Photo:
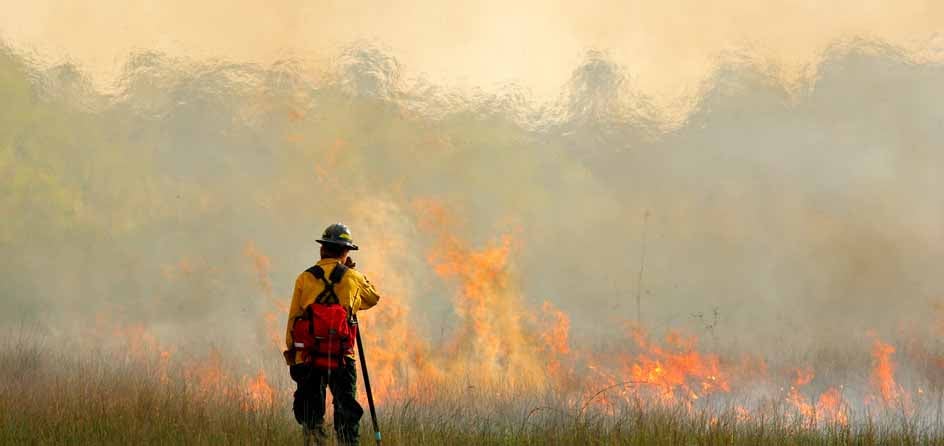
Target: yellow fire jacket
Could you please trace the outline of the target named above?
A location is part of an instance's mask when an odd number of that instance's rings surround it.
[[[369,282],[363,274],[351,268],[333,288],[341,305],[352,315],[359,310],[366,310],[376,305],[380,297],[373,285]],[[296,279],[293,296],[289,309],[286,333],[286,346],[289,351],[293,350],[292,328],[295,318],[302,316],[306,307],[314,303],[315,299],[324,289],[324,283],[307,272],[302,272]],[[339,264],[338,259],[323,259],[316,263],[325,271],[325,277],[329,277],[335,266]],[[287,358],[289,363],[297,364],[302,362],[302,352],[296,352],[294,360]]]

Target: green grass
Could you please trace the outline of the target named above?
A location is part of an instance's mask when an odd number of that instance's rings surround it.
[[[291,416],[289,383],[274,370],[270,375],[276,391],[271,404],[260,403],[247,392],[243,378],[214,375],[229,366],[221,363],[203,370],[103,353],[55,354],[38,347],[18,344],[0,350],[0,444],[281,444],[300,444],[300,433]],[[385,445],[441,444],[524,445],[618,444],[623,445],[915,445],[944,444],[940,423],[916,421],[920,418],[888,416],[858,419],[847,426],[819,426],[814,429],[774,401],[745,421],[723,406],[712,410],[654,407],[640,400],[617,406],[598,407],[582,401],[566,402],[556,394],[510,398],[487,397],[492,392],[468,387],[457,387],[453,392],[437,392],[437,399],[420,404],[412,400],[384,403],[380,409]],[[362,444],[372,444],[368,416],[364,416]]]

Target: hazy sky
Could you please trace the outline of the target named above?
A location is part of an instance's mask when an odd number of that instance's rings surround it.
[[[939,53],[944,45],[944,2],[913,0],[883,1],[868,0],[796,1],[768,0],[581,1],[575,2],[487,0],[449,4],[439,1],[386,2],[289,0],[268,1],[234,0],[102,0],[92,1],[33,0],[0,0],[0,37],[56,60],[66,57],[91,71],[102,86],[115,74],[130,51],[154,49],[177,55],[266,62],[283,57],[300,57],[313,62],[337,54],[339,47],[364,39],[380,44],[402,62],[408,76],[420,75],[445,85],[486,88],[511,80],[525,85],[540,96],[556,93],[587,48],[603,50],[630,70],[636,86],[666,102],[693,90],[720,54],[743,47],[782,65],[786,77],[796,76],[833,41],[852,36],[871,36],[930,54]]]

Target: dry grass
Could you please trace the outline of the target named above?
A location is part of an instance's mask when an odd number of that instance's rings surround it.
[[[77,355],[52,354],[37,346],[19,343],[0,350],[0,444],[299,444],[299,432],[290,413],[290,398],[278,391],[271,404],[260,404],[239,380],[222,378],[210,384],[183,368],[167,368],[153,362],[145,363],[106,353]],[[820,426],[814,429],[774,404],[747,422],[723,407],[708,411],[648,407],[641,402],[595,410],[583,402],[575,405],[556,400],[554,395],[500,399],[484,396],[490,392],[465,387],[431,403],[419,404],[409,400],[381,407],[385,444],[396,445],[434,444],[540,445],[553,444],[693,445],[913,445],[944,444],[940,422],[918,421],[921,417],[875,417],[871,423],[863,418],[846,426]],[[362,444],[371,444],[369,420],[364,418]],[[280,377],[275,377],[275,388],[288,384]]]

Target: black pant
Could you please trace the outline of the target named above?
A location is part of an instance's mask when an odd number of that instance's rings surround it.
[[[334,414],[334,429],[341,444],[357,444],[359,436],[359,422],[364,410],[356,400],[356,368],[354,359],[345,358],[339,368],[331,370],[315,367],[309,364],[298,364],[290,367],[291,378],[297,383],[297,389],[294,394],[293,412],[298,423],[311,428],[321,428],[325,413],[326,387],[330,389],[333,398]]]

